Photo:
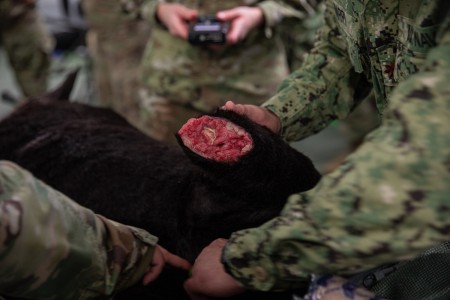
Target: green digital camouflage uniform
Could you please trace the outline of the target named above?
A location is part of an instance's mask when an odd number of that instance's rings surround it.
[[[93,71],[95,80],[96,100],[98,105],[110,107],[134,125],[138,126],[139,107],[138,102],[138,95],[140,84],[139,67],[145,46],[150,36],[150,26],[147,22],[132,14],[126,12],[134,9],[133,1],[116,1],[82,0],[82,6],[88,27],[87,40],[88,49],[93,61]]]
[[[89,299],[108,296],[139,281],[150,265],[157,239],[143,230],[122,225],[95,214],[91,210],[81,207],[62,194],[52,189],[15,164],[0,160],[0,298],[7,299],[12,296],[16,299]]]
[[[305,0],[303,1],[295,1],[291,4],[297,9],[305,12],[305,16],[299,23],[299,20],[295,18],[288,18],[281,23],[280,34],[284,45],[286,49],[286,57],[290,72],[292,72],[299,68],[303,62],[306,55],[312,47],[316,37],[318,29],[323,25],[323,16],[324,6],[322,0]]]
[[[335,0],[326,2],[325,23],[318,42],[307,58],[303,67],[292,74],[280,87],[279,92],[264,105],[280,117],[282,124],[282,134],[286,140],[297,140],[319,130],[336,118],[344,118],[372,86],[378,109],[383,116],[382,125],[367,136],[363,144],[335,171],[325,176],[312,191],[291,196],[280,216],[257,228],[239,231],[232,235],[223,253],[223,261],[226,269],[240,282],[251,289],[272,290],[304,285],[310,273],[329,273],[345,276],[385,263],[411,258],[424,250],[449,239],[450,233],[450,131],[450,19],[447,1],[417,0]]]
[[[278,85],[289,73],[284,45],[279,34],[279,25],[283,19],[295,18],[299,21],[307,17],[306,12],[295,9],[287,1],[259,0],[183,0],[166,2],[177,2],[189,8],[198,10],[199,15],[214,15],[219,11],[241,6],[258,6],[264,11],[265,25],[249,33],[245,40],[234,46],[229,46],[218,52],[202,46],[193,46],[185,40],[173,36],[155,18],[155,10],[158,0],[149,0],[146,5],[145,15],[152,27],[152,36],[145,51],[141,67],[143,83],[145,87],[140,94],[140,103],[141,121],[146,132],[159,139],[174,141],[174,133],[190,118],[214,109],[231,99],[236,102],[260,104],[269,97],[274,94]]]
[[[53,42],[50,36],[45,30],[36,13],[34,0],[0,0],[0,44],[6,51],[10,64],[24,96],[37,96],[43,94],[46,90],[46,83],[50,61],[50,53],[52,49]]]
[[[282,28],[282,35],[286,49],[288,62],[291,72],[301,67],[306,55],[312,47],[317,34],[318,29],[323,25],[324,1],[318,1],[310,0],[311,3],[308,8],[309,1],[298,1],[298,5],[305,6],[305,10],[309,15],[301,22],[291,19],[283,23]],[[338,156],[324,167],[322,171],[326,173],[333,169],[350,153],[358,147],[367,133],[371,131],[379,125],[380,119],[374,104],[373,92],[366,99],[359,104],[345,120],[341,120],[334,125],[338,127],[339,132],[345,139],[348,146],[346,151],[341,155]]]

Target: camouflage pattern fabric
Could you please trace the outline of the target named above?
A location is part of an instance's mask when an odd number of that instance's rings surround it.
[[[53,41],[38,18],[35,9],[35,1],[31,0],[0,0],[0,45],[6,50],[10,63],[23,94],[26,96],[38,96],[42,94],[46,91],[46,79],[48,75],[50,64],[50,55],[53,45]]]
[[[306,15],[300,23],[298,19],[289,18],[282,22],[280,32],[286,51],[287,60],[290,72],[292,72],[301,67],[302,64],[306,55],[312,47],[317,35],[318,31],[323,24],[323,15],[325,6],[322,0],[312,0],[306,1],[294,1],[293,5],[300,10],[305,11]]]
[[[382,125],[367,136],[363,144],[337,169],[324,177],[314,189],[307,193],[291,195],[280,216],[257,228],[239,231],[233,234],[223,253],[223,261],[226,268],[236,279],[249,288],[261,290],[274,290],[300,286],[306,282],[309,274],[332,274],[348,276],[382,264],[411,258],[441,242],[448,240],[450,232],[450,205],[448,201],[450,190],[450,83],[450,19],[447,1],[380,0],[355,1],[335,0],[326,2],[326,24],[322,29],[320,39],[302,67],[283,83],[278,93],[264,105],[281,117],[284,137],[288,140],[298,139],[323,128],[330,120],[347,115],[368,89],[373,88],[378,108],[383,114]]]
[[[108,296],[137,282],[151,264],[156,238],[142,230],[122,225],[95,214],[91,211],[80,206],[35,178],[28,172],[8,161],[0,161],[0,294],[6,298],[23,299],[90,299]]]
[[[150,25],[140,17],[126,12],[138,5],[128,1],[114,1],[82,0],[82,6],[89,29],[87,35],[87,44],[93,63],[93,71],[94,75],[97,105],[105,106],[111,108],[123,116],[131,123],[137,127],[139,118],[138,93],[141,86],[139,75],[139,67],[145,46],[150,36]]]
[[[378,127],[381,119],[379,114],[376,108],[375,101],[373,92],[368,97],[361,102],[349,115],[345,120],[339,120],[339,129],[347,141],[351,150],[355,150],[362,142],[365,136],[374,129]]]
[[[298,1],[297,5],[305,6],[305,10],[308,15],[302,22],[290,19],[282,23],[282,36],[286,49],[288,62],[291,72],[301,67],[306,55],[312,47],[317,34],[318,29],[323,25],[323,17],[325,5],[321,0],[316,2],[311,0],[311,5],[306,1]],[[374,97],[372,93],[357,106],[345,120],[340,120],[338,124],[340,132],[345,138],[349,146],[348,151],[345,156],[357,148],[367,133],[371,131],[379,125],[380,119],[374,103]],[[338,157],[330,166],[341,162],[342,157]]]
[[[175,141],[174,134],[188,119],[213,110],[232,98],[234,102],[260,104],[274,94],[278,85],[289,73],[285,49],[279,32],[282,20],[295,19],[299,22],[307,17],[306,12],[295,8],[288,1],[234,0],[183,0],[166,2],[177,2],[198,11],[200,15],[213,15],[219,11],[241,6],[258,6],[264,11],[265,25],[249,33],[245,40],[236,45],[226,47],[218,52],[202,46],[193,46],[186,41],[173,36],[154,17],[157,0],[149,0],[144,15],[152,26],[152,36],[147,45],[141,65],[142,78],[144,86],[140,94],[140,117],[146,132],[159,140]]]

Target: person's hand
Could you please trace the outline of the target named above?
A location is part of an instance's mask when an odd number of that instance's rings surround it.
[[[262,24],[264,20],[264,16],[262,10],[257,7],[253,7],[242,6],[227,10],[221,11],[216,14],[217,18],[222,21],[226,21],[230,22],[230,29],[227,35],[227,44],[233,45],[244,39],[251,30],[258,26]]]
[[[143,280],[143,284],[146,285],[153,281],[158,277],[162,270],[166,263],[167,264],[179,268],[183,269],[187,271],[191,268],[191,264],[184,259],[171,253],[162,247],[157,244],[153,257],[152,264],[150,269],[144,276]]]
[[[192,269],[191,277],[184,282],[184,288],[192,300],[205,300],[213,298],[219,298],[230,297],[245,292],[246,289],[240,285],[237,281],[226,272],[221,262],[221,257],[223,248],[228,240],[222,239],[217,239],[203,249],[197,258]]]
[[[280,119],[275,114],[264,108],[259,106],[247,104],[236,104],[231,101],[227,101],[224,106],[221,107],[221,109],[230,110],[245,116],[257,123],[268,128],[275,133],[280,133],[281,127]]]
[[[196,19],[199,13],[196,10],[190,9],[178,3],[166,3],[162,2],[158,4],[156,11],[156,15],[160,22],[162,22],[167,28],[169,32],[173,35],[181,38],[187,40],[188,36],[189,26],[189,22]]]

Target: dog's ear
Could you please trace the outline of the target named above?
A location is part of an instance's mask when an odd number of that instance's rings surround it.
[[[44,101],[52,102],[53,101],[69,101],[70,94],[74,86],[79,70],[79,68],[77,68],[77,69],[69,73],[66,77],[62,84],[54,90],[49,92],[42,97],[41,99]]]

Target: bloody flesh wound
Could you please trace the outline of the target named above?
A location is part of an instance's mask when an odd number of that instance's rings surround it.
[[[253,147],[253,141],[250,135],[241,127],[225,119],[208,116],[203,116],[196,119],[190,119],[178,132],[184,144],[194,152],[208,159],[213,159],[222,162],[237,162],[239,158],[249,152]]]

